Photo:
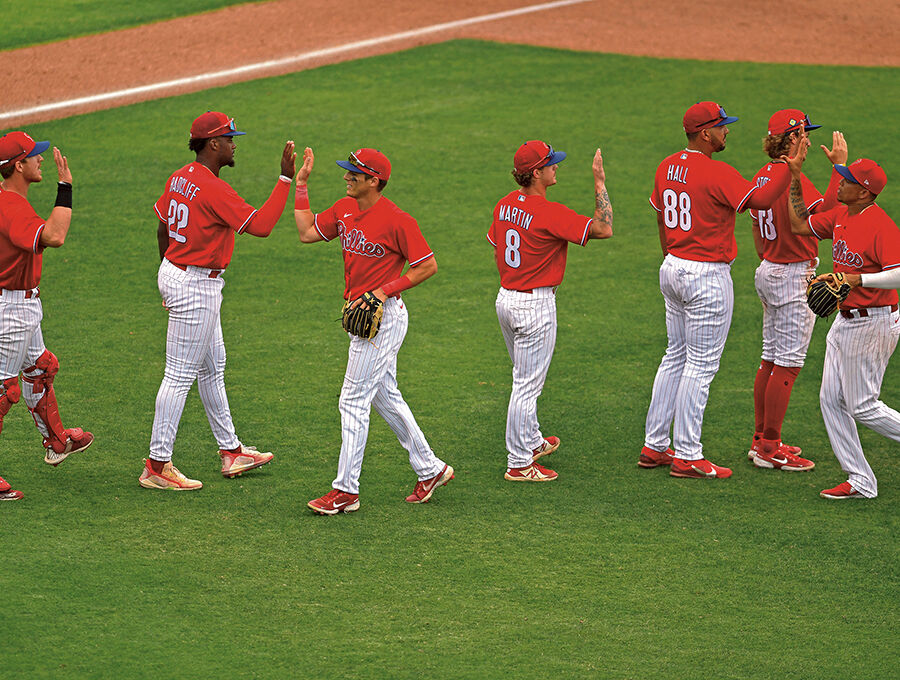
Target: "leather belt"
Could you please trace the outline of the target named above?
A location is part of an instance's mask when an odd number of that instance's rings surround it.
[[[851,319],[856,318],[865,318],[869,316],[868,308],[856,308],[858,309],[840,310],[840,314],[845,318]],[[895,312],[899,309],[897,303],[890,306],[890,312]]]
[[[212,269],[209,274],[207,278],[217,278],[221,274],[223,270]],[[176,263],[170,261],[172,265],[184,271],[187,271],[187,266]]]
[[[2,296],[3,290],[5,290],[8,292],[24,292],[24,298],[27,299],[35,298],[39,297],[40,293],[38,288],[35,288],[22,291],[15,291],[6,289],[0,290],[0,296]]]

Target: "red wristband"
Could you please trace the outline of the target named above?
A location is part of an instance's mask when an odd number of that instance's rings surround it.
[[[307,184],[302,186],[297,186],[295,196],[295,210],[309,210],[310,207]]]
[[[382,289],[385,295],[389,297],[408,289],[412,286],[412,282],[407,275],[404,275],[382,286]]]

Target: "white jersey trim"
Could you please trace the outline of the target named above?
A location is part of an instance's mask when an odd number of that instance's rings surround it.
[[[246,227],[251,220],[258,211],[258,210],[254,209],[253,211],[239,228],[237,231],[238,234],[242,234],[246,228]]]
[[[496,242],[495,244],[493,240],[492,242],[489,232],[487,235],[486,233],[486,238],[491,245],[496,248]]]
[[[662,211],[653,203],[652,198],[651,196],[648,200],[651,206],[656,212],[660,213]]]
[[[589,218],[585,226],[585,228],[580,245],[585,246],[588,240],[588,237],[590,230],[591,225],[593,221],[593,218]]]
[[[154,205],[154,211],[157,215],[160,221],[165,222],[167,222],[166,218],[163,217],[160,213],[155,203]]]
[[[410,262],[409,265],[410,267],[414,267],[431,257],[433,257],[433,251],[427,255],[419,259],[414,262]]]
[[[742,212],[745,204],[751,195],[758,187],[757,185],[754,185],[741,200],[736,208],[736,212]]]
[[[45,226],[44,222],[38,229],[35,236],[32,249],[34,253],[37,253],[40,246],[40,236]]]
[[[314,216],[314,227],[317,232],[322,238],[322,239],[326,241],[330,241],[332,239],[327,238],[321,231],[318,226],[318,214],[317,214],[315,215]]]
[[[815,200],[807,206],[807,213],[811,213],[813,209],[814,208],[818,205],[824,202],[824,198],[820,198]]]
[[[810,230],[817,239],[822,240],[823,240],[823,237],[816,232],[812,225],[812,216],[807,217],[807,223]]]

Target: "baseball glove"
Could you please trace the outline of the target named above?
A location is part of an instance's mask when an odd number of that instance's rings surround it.
[[[378,333],[384,310],[382,301],[370,291],[357,298],[361,303],[351,310],[351,304],[356,300],[349,300],[345,302],[342,311],[342,326],[347,332],[365,339],[372,339]],[[364,308],[362,303],[368,304],[368,308]]]
[[[846,281],[843,273],[831,273],[832,281],[824,280],[811,280],[807,288],[807,303],[810,309],[819,317],[826,318],[836,312],[841,304],[848,296],[852,288]]]

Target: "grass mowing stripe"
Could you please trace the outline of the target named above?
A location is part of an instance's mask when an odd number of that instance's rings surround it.
[[[897,445],[864,429],[860,437],[880,481],[881,496],[874,502],[826,503],[817,491],[843,479],[817,411],[826,324],[818,323],[807,363],[795,385],[784,434],[818,463],[814,472],[793,475],[755,469],[746,462],[760,325],[749,217],[739,216],[735,319],[706,413],[703,442],[712,459],[736,468],[733,479],[707,483],[635,467],[653,375],[665,345],[656,223],[647,201],[657,163],[685,142],[678,126],[687,104],[711,97],[739,117],[721,157],[750,177],[762,163],[761,141],[771,111],[797,105],[826,128],[812,136],[814,146],[834,127],[846,133],[852,157],[872,156],[897,178],[900,164],[885,146],[898,102],[896,70],[653,60],[461,41],[34,126],[29,131],[68,153],[76,182],[74,226],[64,249],[47,253],[42,291],[45,340],[62,362],[56,384],[65,423],[91,428],[98,440],[90,450],[53,470],[40,462],[40,443],[26,411],[18,406],[5,418],[0,470],[27,498],[0,508],[0,542],[8,548],[0,586],[9,615],[0,620],[6,670],[31,677],[141,677],[322,675],[346,668],[363,678],[586,675],[604,677],[832,677],[839,663],[861,677],[886,676],[895,663],[890,639],[897,612]],[[335,160],[364,144],[386,151],[395,169],[386,194],[418,219],[441,268],[433,279],[405,294],[412,322],[400,360],[400,386],[434,449],[457,469],[457,478],[424,507],[403,503],[415,480],[391,431],[374,417],[363,471],[360,513],[345,517],[314,518],[304,504],[329,488],[340,442],[337,403],[348,345],[337,324],[343,278],[335,244],[299,245],[289,213],[266,240],[240,238],[226,280],[223,324],[229,355],[227,386],[239,436],[276,452],[274,464],[233,481],[219,476],[214,444],[195,390],[190,395],[176,445],[176,464],[206,485],[198,494],[153,494],[136,486],[163,367],[165,319],[156,290],[156,227],[151,207],[170,172],[190,160],[185,138],[192,118],[205,109],[226,110],[249,135],[238,141],[237,166],[223,176],[258,206],[272,188],[284,139],[314,146],[317,161],[309,188],[314,209],[324,209],[344,191]],[[547,463],[561,474],[552,485],[512,485],[502,481],[509,366],[493,307],[498,278],[484,236],[495,200],[511,189],[510,160],[519,143],[541,137],[569,153],[550,196],[588,214],[593,206],[590,161],[597,144],[604,149],[617,232],[612,240],[571,249],[566,280],[558,295],[560,327],[556,353],[539,407],[543,428],[563,441]],[[862,111],[832,93],[861,87],[882,94]],[[830,169],[818,151],[807,162],[809,176],[823,189]],[[900,382],[892,365],[881,392],[888,405],[900,404]],[[30,195],[44,214],[53,202],[52,181]],[[878,202],[896,217],[898,190],[889,183]]]

